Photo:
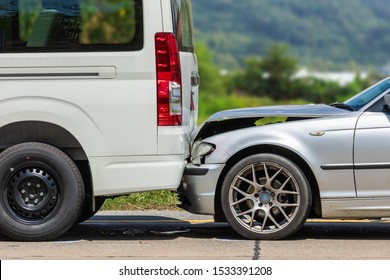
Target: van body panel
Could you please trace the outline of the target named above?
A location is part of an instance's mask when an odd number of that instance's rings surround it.
[[[197,110],[191,110],[191,99],[197,100],[191,78],[197,71],[196,55],[192,52],[180,51],[182,82],[182,102],[183,122],[181,126],[173,127],[158,127],[157,123],[155,46],[154,35],[159,32],[175,32],[173,21],[177,21],[172,12],[172,0],[149,1],[143,0],[142,5],[143,29],[143,44],[141,49],[133,51],[99,51],[21,52],[16,53],[0,52],[0,83],[2,89],[0,95],[0,128],[14,123],[25,122],[43,122],[53,124],[66,130],[76,139],[89,162],[93,185],[93,195],[106,196],[159,189],[175,189],[179,184],[185,167],[185,158],[189,156],[189,136],[195,127]],[[5,149],[13,145],[11,136],[4,137],[0,136],[0,148]],[[29,139],[28,135],[24,135],[23,139]],[[180,0],[189,4],[189,0]],[[21,131],[18,135],[28,133]],[[31,41],[30,46],[37,43]]]
[[[99,170],[99,172],[94,174],[94,194],[97,196],[107,196],[120,195],[126,193],[142,192],[146,190],[150,191],[167,189],[172,190],[176,189],[180,183],[186,164],[181,155],[171,156],[160,156],[142,156],[136,157],[132,156],[120,157],[90,157],[89,159],[92,170]],[[131,188],[128,187],[131,182]]]

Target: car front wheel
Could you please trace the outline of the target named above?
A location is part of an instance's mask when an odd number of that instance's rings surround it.
[[[227,174],[223,182],[221,194],[222,206],[223,211],[229,223],[236,232],[245,237],[251,239],[279,239],[284,238],[294,233],[301,228],[303,224],[306,220],[311,207],[311,194],[308,182],[303,173],[294,163],[283,157],[272,154],[257,154],[246,158],[234,165]]]

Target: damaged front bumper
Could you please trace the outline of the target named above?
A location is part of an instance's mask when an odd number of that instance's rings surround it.
[[[215,194],[219,179],[225,164],[205,164],[199,165],[188,164],[185,170],[183,180],[181,185],[177,190],[181,204],[177,205],[180,207],[192,213],[200,214],[215,215]]]

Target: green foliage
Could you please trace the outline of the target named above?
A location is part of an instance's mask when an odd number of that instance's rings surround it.
[[[287,46],[279,44],[270,47],[265,57],[253,56],[247,57],[244,68],[235,71],[231,71],[226,75],[220,75],[220,71],[214,64],[212,58],[214,53],[203,44],[198,46],[198,54],[202,88],[201,87],[199,98],[199,123],[203,122],[211,115],[222,110],[246,107],[291,104],[301,104],[310,102],[328,104],[337,101],[344,101],[367,87],[380,78],[375,76],[373,80],[356,78],[352,83],[344,86],[339,85],[338,83],[314,78],[294,78],[294,74],[299,64],[298,59],[290,54]],[[357,65],[355,70],[358,72]]]
[[[225,93],[225,87],[220,77],[219,70],[213,63],[213,54],[204,43],[196,43],[196,52],[198,61],[199,69],[199,73],[201,78],[200,91],[219,95]]]
[[[34,24],[39,14],[41,9],[42,9],[40,1],[28,0],[21,0],[23,1],[19,1],[19,11],[20,9],[19,18],[19,25],[20,39],[24,41],[27,41],[31,34],[34,26]]]
[[[296,97],[292,95],[290,89],[291,80],[293,75],[297,69],[297,59],[294,57],[288,54],[288,47],[283,44],[278,44],[269,48],[265,57],[264,58],[256,57],[251,57],[246,60],[244,72],[236,74],[239,76],[233,78],[233,80],[237,82],[236,88],[254,95],[271,97],[276,100],[293,98]]]
[[[288,46],[284,44],[277,44],[270,47],[267,51],[266,55],[262,61],[262,65],[265,72],[268,73],[270,80],[274,80],[275,82],[280,81],[289,80],[296,71],[297,69],[297,60],[295,57],[288,55]]]
[[[85,0],[80,3],[81,13],[81,25],[80,44],[110,44],[115,43],[117,44],[130,42],[133,38],[135,34],[135,10],[133,1],[115,0],[107,0],[104,2],[98,3],[94,0]]]
[[[251,57],[247,59],[243,70],[236,72],[231,75],[231,82],[229,86],[230,90],[262,97],[267,97],[277,101],[281,100],[304,99],[310,102],[321,103],[332,103],[337,100],[342,101],[357,93],[368,86],[370,82],[367,80],[362,80],[358,78],[351,84],[344,86],[339,85],[338,83],[314,78],[293,78],[297,69],[298,61],[296,58],[288,54],[288,47],[285,45],[275,45],[270,48],[264,58],[258,57]]]
[[[383,65],[389,61],[388,49],[390,44],[390,26],[389,22],[390,8],[388,0],[352,0],[348,1],[330,0],[249,0],[242,1],[231,0],[194,0],[193,4],[195,25],[198,39],[205,41],[210,48],[215,52],[215,61],[224,68],[234,69],[243,62],[245,57],[256,55],[264,56],[269,46],[280,42],[284,42],[291,46],[291,50],[303,64],[327,70],[334,68],[345,69],[351,60],[357,61],[361,65]]]
[[[135,210],[158,209],[177,209],[176,205],[178,201],[175,193],[168,191],[153,191],[142,193],[132,194],[111,199],[107,199],[101,209],[102,210]]]
[[[115,44],[128,43],[134,38],[136,21],[135,14],[135,5],[133,0],[107,0],[103,1],[89,0],[84,0],[80,2],[80,44]],[[19,25],[20,39],[24,41],[28,41],[40,12],[43,9],[41,0],[19,0]]]

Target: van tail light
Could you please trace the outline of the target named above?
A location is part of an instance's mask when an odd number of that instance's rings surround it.
[[[180,126],[182,123],[182,90],[181,71],[179,51],[175,37],[173,33],[156,33],[155,38],[156,65],[157,79],[157,104],[158,126]]]

